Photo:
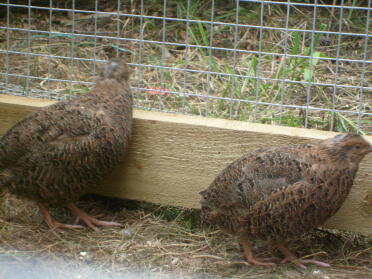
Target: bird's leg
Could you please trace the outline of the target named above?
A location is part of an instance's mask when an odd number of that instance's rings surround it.
[[[115,222],[101,221],[89,215],[85,212],[74,205],[75,204],[70,203],[68,204],[67,205],[67,209],[68,208],[77,216],[77,220],[74,222],[76,223],[80,220],[81,220],[92,229],[95,231],[99,231],[99,229],[94,225],[103,226],[120,226],[120,224]]]
[[[75,229],[77,228],[80,229],[84,227],[80,225],[73,225],[60,223],[53,218],[48,211],[45,206],[41,203],[37,203],[37,204],[42,215],[46,223],[53,229],[58,232],[62,231],[60,229],[62,228]]]
[[[323,267],[329,267],[330,265],[326,263],[314,260],[308,259],[310,260],[303,259],[299,259],[291,252],[286,247],[279,243],[275,243],[274,246],[285,256],[281,263],[284,263],[291,262],[301,268],[306,269],[305,265],[303,265],[309,263],[314,264]]]
[[[251,264],[261,266],[275,266],[275,263],[269,262],[263,262],[253,256],[253,253],[248,243],[248,241],[247,237],[243,236],[240,239],[240,243],[242,244],[244,252],[244,255],[248,263],[249,262]]]

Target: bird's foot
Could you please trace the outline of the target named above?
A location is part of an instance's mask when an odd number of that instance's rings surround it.
[[[121,224],[116,222],[102,221],[95,218],[89,215],[85,212],[77,207],[73,204],[68,204],[67,206],[77,217],[75,221],[75,225],[76,224],[80,221],[82,221],[93,230],[95,231],[99,231],[99,229],[95,226],[120,226]]]
[[[297,258],[294,256],[287,256],[280,262],[282,263],[286,263],[290,262],[303,269],[307,269],[306,268],[305,264],[313,264],[322,267],[330,267],[330,264],[319,261],[308,259],[309,260]]]
[[[246,237],[241,237],[240,239],[240,243],[242,244],[244,252],[244,255],[248,263],[259,266],[275,266],[276,264],[272,262],[264,262],[259,259],[255,258],[253,255],[253,253],[248,243],[248,241]]]
[[[84,227],[80,225],[72,224],[68,224],[60,223],[54,220],[51,223],[47,222],[50,227],[57,232],[62,232],[61,229],[83,229]]]
[[[39,208],[42,215],[46,223],[54,230],[58,232],[63,232],[60,230],[65,228],[70,229],[80,229],[84,228],[83,226],[75,224],[71,225],[72,224],[64,224],[57,221],[50,215],[48,211],[43,204],[39,203],[38,204]]]
[[[249,262],[251,264],[259,266],[276,266],[276,264],[272,262],[265,262],[260,260],[262,259],[258,259],[253,257],[250,258],[246,257],[247,262]]]
[[[306,266],[303,264],[314,264],[323,267],[329,267],[330,265],[326,263],[314,260],[308,259],[300,259],[295,256],[292,252],[281,244],[277,243],[273,245],[284,255],[284,259],[280,262],[282,263],[286,263],[290,262],[303,269],[306,269]]]
[[[76,218],[75,223],[76,224],[80,221],[82,221],[88,226],[95,231],[99,231],[99,229],[94,225],[101,226],[120,226],[121,224],[116,222],[104,221],[99,220],[91,216],[87,215],[88,216],[80,216]]]

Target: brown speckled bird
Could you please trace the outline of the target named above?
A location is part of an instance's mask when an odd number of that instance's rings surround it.
[[[267,266],[276,265],[270,262],[264,262],[254,257],[248,243],[248,237],[258,238],[270,241],[285,257],[282,262],[293,262],[301,268],[305,268],[304,263],[312,263],[321,266],[329,266],[328,264],[313,260],[305,260],[297,259],[283,244],[284,240],[296,237],[321,225],[339,209],[346,198],[352,186],[360,162],[366,154],[372,151],[372,146],[360,136],[353,134],[342,134],[333,138],[323,141],[318,144],[306,144],[260,149],[249,153],[233,162],[220,173],[206,190],[201,192],[202,217],[205,222],[216,225],[227,232],[238,236],[243,247],[246,260],[251,264]]]
[[[130,88],[128,84],[129,70],[125,62],[118,58],[107,63],[91,92],[75,98],[69,101],[62,101],[39,110],[20,121],[5,133],[0,140],[0,190],[7,190],[19,197],[36,201],[45,220],[55,230],[62,228],[82,228],[78,225],[73,225],[58,223],[47,211],[47,206],[67,206],[78,218],[76,223],[81,220],[94,230],[98,230],[96,225],[108,226],[120,224],[113,222],[105,222],[92,217],[74,205],[77,200],[112,170],[122,159],[128,147],[132,129],[132,98]]]

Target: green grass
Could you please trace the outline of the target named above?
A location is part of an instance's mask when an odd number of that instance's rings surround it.
[[[324,57],[335,57],[337,48],[338,36],[328,36],[317,33],[311,40],[311,34],[300,31],[290,31],[287,35],[287,43],[285,32],[276,30],[263,30],[260,44],[260,30],[253,28],[238,27],[237,42],[234,37],[235,27],[223,25],[210,25],[205,23],[166,21],[165,39],[169,42],[186,43],[192,45],[209,46],[232,49],[236,43],[237,48],[257,51],[261,46],[262,52],[283,53],[285,44],[290,55],[312,56],[307,58],[262,55],[254,53],[235,53],[236,65],[233,65],[234,54],[229,51],[177,46],[171,46],[143,43],[143,53],[139,56],[140,43],[102,39],[80,38],[66,33],[71,32],[71,26],[63,22],[65,15],[56,14],[52,29],[64,33],[51,36],[52,46],[48,46],[49,36],[37,34],[31,35],[31,47],[33,52],[38,53],[69,56],[73,39],[75,47],[75,57],[107,59],[114,56],[118,53],[127,57],[130,61],[153,65],[160,65],[239,75],[277,79],[277,81],[199,73],[187,73],[162,69],[142,68],[141,80],[137,74],[133,74],[133,85],[148,88],[161,88],[172,91],[204,95],[209,94],[213,97],[232,98],[244,101],[255,101],[279,104],[302,106],[307,104],[307,97],[311,107],[332,108],[335,99],[335,109],[346,110],[355,110],[355,101],[359,95],[358,89],[338,89],[334,97],[332,88],[319,86],[308,89],[307,83],[316,82],[334,84],[335,63],[318,59]],[[167,94],[160,96],[141,92],[136,94],[136,104],[148,109],[154,108],[191,114],[248,121],[254,121],[300,127],[304,125],[303,110],[287,109],[226,100],[210,100],[200,97]],[[240,24],[260,25],[261,5],[242,2],[237,14],[234,2],[215,1],[214,21],[234,23],[238,14]],[[353,115],[310,111],[308,121],[309,127],[326,130],[330,128],[333,120],[333,130],[342,132],[353,131],[357,128],[358,115]],[[179,1],[169,2],[166,13],[168,17],[209,21],[211,17],[210,1],[190,1],[190,8],[187,7],[187,1]],[[69,60],[52,59],[53,67],[52,74],[54,78],[92,81],[93,63],[74,61],[72,70]],[[339,47],[341,56],[352,59],[361,59],[363,51],[364,41],[357,37],[343,36]],[[365,33],[365,12],[354,10],[344,11],[343,32]],[[278,5],[264,5],[264,26],[285,27],[286,7]],[[306,16],[312,12],[312,8],[298,7],[292,8],[288,23],[288,28],[311,29],[312,25],[311,17]],[[360,85],[360,68],[357,64],[340,63],[337,83]],[[161,41],[163,36],[163,19],[144,18],[142,27],[145,40]],[[331,9],[318,9],[317,30],[338,32],[339,22],[333,18],[330,21]],[[123,17],[120,20],[122,37],[139,38],[140,30],[140,19]],[[61,95],[85,93],[87,89],[75,84],[53,82],[49,85]],[[47,77],[47,58],[39,57],[31,57],[31,75]],[[97,31],[116,37],[117,17],[99,19]],[[22,32],[10,31],[11,48],[20,51],[27,51],[27,36]],[[10,55],[12,72],[24,74],[27,69],[24,56]],[[162,16],[163,3],[153,0],[145,4],[145,14],[150,15]],[[45,29],[45,23],[48,19],[48,14],[35,10],[34,29]],[[139,7],[137,2],[122,1],[122,12],[139,13]],[[78,31],[88,33],[94,31],[92,21],[79,20]],[[362,117],[360,131],[366,134],[372,134],[371,118]],[[21,15],[12,22],[13,26],[24,27],[27,22],[27,15]],[[43,90],[47,85],[36,80],[30,80],[30,86]],[[304,82],[304,84],[285,83],[280,80],[288,80]],[[364,101],[369,102],[370,96],[366,91]],[[339,9],[334,9],[334,17],[338,17]],[[355,6],[362,2],[354,0],[351,4]],[[214,34],[211,41],[211,29]],[[367,73],[371,66],[367,64]],[[4,39],[5,31],[0,36]],[[367,86],[371,86],[367,79]]]

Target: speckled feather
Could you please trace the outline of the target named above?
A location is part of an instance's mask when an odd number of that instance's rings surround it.
[[[35,112],[14,125],[0,140],[0,187],[6,188],[12,193],[18,196],[46,204],[62,206],[77,199],[100,181],[105,176],[122,160],[130,139],[132,127],[132,98],[130,89],[128,84],[129,72],[127,65],[120,60],[108,62],[92,91],[69,101],[59,102]]]
[[[207,222],[218,226],[230,233],[240,235],[248,235],[264,239],[285,239],[289,237],[297,236],[321,225],[340,208],[347,196],[353,184],[360,160],[364,157],[350,157],[348,152],[350,147],[342,145],[346,141],[361,141],[370,146],[362,137],[349,134],[339,136],[322,142],[316,145],[295,145],[283,147],[260,149],[249,153],[233,162],[222,171],[205,191],[201,192],[202,198],[201,202],[203,219]]]

